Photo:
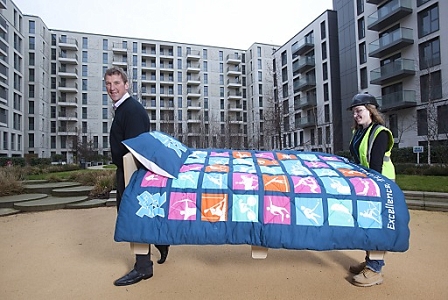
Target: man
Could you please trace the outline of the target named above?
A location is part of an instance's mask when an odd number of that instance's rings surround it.
[[[116,174],[117,186],[117,211],[119,210],[121,199],[125,188],[123,162],[123,157],[128,151],[126,147],[121,143],[124,140],[135,137],[150,130],[150,121],[147,113],[142,105],[127,92],[129,85],[127,75],[122,68],[114,67],[105,71],[104,80],[108,94],[112,101],[115,114],[110,131],[110,142],[112,158],[112,162],[117,166]],[[118,279],[113,283],[117,286],[121,286],[130,285],[153,277],[153,263],[150,258],[150,249],[147,255],[136,255],[136,261],[134,267],[129,273]],[[158,263],[160,264],[164,263],[168,254],[169,246],[163,245],[155,245],[162,255]]]

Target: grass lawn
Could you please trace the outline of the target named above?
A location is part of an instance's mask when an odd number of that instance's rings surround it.
[[[410,175],[404,175],[398,174],[396,177],[396,182],[402,190],[411,191],[421,191],[442,192],[448,192],[448,176],[432,176]]]

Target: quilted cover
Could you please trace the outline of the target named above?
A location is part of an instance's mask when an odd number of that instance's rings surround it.
[[[347,249],[373,250],[403,252],[409,248],[409,214],[403,193],[397,185],[377,172],[360,167],[339,156],[318,152],[237,150],[221,149],[192,150],[183,163],[177,178],[164,177],[144,168],[137,170],[132,176],[123,196],[116,223],[115,241],[176,245],[187,244],[244,244],[275,248],[324,250]]]

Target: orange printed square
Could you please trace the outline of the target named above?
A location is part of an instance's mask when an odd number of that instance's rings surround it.
[[[215,164],[211,165],[206,166],[205,171],[206,172],[216,172],[229,173],[229,167],[225,165]]]
[[[286,175],[269,175],[263,174],[263,182],[265,191],[287,192],[289,192],[290,188],[288,180]]]
[[[297,160],[297,156],[293,154],[281,153],[283,152],[277,152],[276,155],[277,153],[277,158],[280,160]]]
[[[222,221],[227,221],[228,217],[228,194],[212,194],[206,193],[202,195],[201,208],[201,221],[217,222]]]
[[[250,152],[242,151],[233,151],[233,157],[237,159],[249,158],[252,157],[252,156]]]

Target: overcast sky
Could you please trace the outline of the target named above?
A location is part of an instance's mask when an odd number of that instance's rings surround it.
[[[23,13],[39,16],[50,29],[54,29],[119,36],[150,39],[242,49],[248,49],[254,42],[270,44],[282,45],[326,10],[332,8],[332,0],[276,0],[272,1],[248,0],[106,0],[12,0]]]

